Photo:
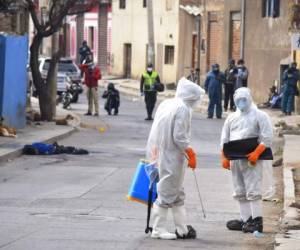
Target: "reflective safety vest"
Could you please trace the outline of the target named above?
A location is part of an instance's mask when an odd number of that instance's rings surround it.
[[[153,91],[154,89],[154,85],[156,82],[156,78],[158,77],[158,73],[155,71],[154,70],[150,76],[148,72],[144,72],[143,74],[144,82],[144,90],[147,91]]]

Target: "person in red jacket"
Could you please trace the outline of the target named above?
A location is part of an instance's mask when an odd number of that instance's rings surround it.
[[[93,60],[91,55],[88,55],[86,61],[83,62],[83,64],[79,65],[80,69],[84,72],[84,83],[86,86],[87,95],[88,103],[88,112],[84,115],[92,115],[93,107],[93,103],[95,107],[95,111],[94,115],[97,116],[99,115],[98,88],[98,82],[101,78],[101,72],[99,67],[94,64]]]

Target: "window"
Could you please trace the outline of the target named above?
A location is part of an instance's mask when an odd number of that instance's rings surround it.
[[[146,8],[147,6],[147,0],[143,0],[143,8]]]
[[[126,0],[119,0],[119,8],[121,9],[125,9],[126,7]]]
[[[172,10],[173,6],[173,0],[166,0],[166,10],[168,11]]]
[[[165,46],[165,64],[174,64],[174,53],[175,49],[174,46]]]
[[[275,18],[280,16],[280,0],[262,0],[262,17],[271,17]]]

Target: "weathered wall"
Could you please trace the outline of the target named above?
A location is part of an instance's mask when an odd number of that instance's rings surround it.
[[[183,10],[180,10],[179,15],[180,24],[179,31],[180,36],[179,37],[179,43],[178,60],[177,65],[178,63],[177,79],[178,79],[183,76],[188,76],[192,67],[192,55],[193,31],[196,35],[197,34],[197,30],[195,17],[189,14]]]
[[[206,1],[206,6],[202,5],[204,12],[202,19],[201,32],[202,39],[204,39],[204,50],[201,51],[200,69],[201,75],[201,82],[203,82],[207,72],[210,70],[209,59],[209,55],[208,51],[209,51],[210,38],[213,38],[213,34],[210,34],[209,23],[209,13],[213,12],[217,12],[218,16],[217,20],[220,27],[218,36],[222,38],[224,35],[224,17],[223,13],[224,9],[224,0],[209,0],[211,1]],[[217,56],[218,60],[217,58],[218,63],[222,65],[222,53],[223,47],[222,49],[221,47],[219,56]],[[212,47],[218,47],[217,42],[222,42],[214,40],[211,44]]]
[[[142,7],[142,1],[136,1],[132,0],[126,2],[126,9],[119,9],[119,1],[114,1],[112,5],[112,56],[113,58],[112,73],[120,76],[124,75],[124,44],[129,42],[132,46],[132,50],[131,77],[139,79],[146,66],[146,47],[148,40],[147,9]],[[154,1],[154,20],[155,44],[155,51],[157,54],[157,44],[167,45],[171,45],[175,46],[175,56],[173,65],[168,65],[164,64],[164,54],[161,58],[156,56],[156,65],[158,60],[162,60],[163,64],[162,73],[163,77],[162,81],[168,83],[176,81],[177,63],[176,65],[178,50],[178,41],[179,21],[178,17],[179,9],[179,1],[174,1],[172,10],[166,10],[166,5],[165,1]]]
[[[224,32],[222,50],[222,63],[221,61],[222,68],[226,68],[228,61],[229,58],[230,60],[230,52],[231,40],[230,36],[231,14],[233,12],[239,12],[241,8],[241,1],[239,0],[226,0],[226,4],[224,6]]]
[[[290,37],[288,33],[289,22],[288,21],[288,10],[289,0],[284,1],[280,1],[280,18],[262,18],[262,5],[260,0],[246,1],[245,40],[245,60],[250,72],[249,79],[249,87],[253,90],[254,98],[257,102],[262,102],[266,100],[268,93],[268,89],[273,85],[275,80],[280,80],[280,61],[290,55]]]

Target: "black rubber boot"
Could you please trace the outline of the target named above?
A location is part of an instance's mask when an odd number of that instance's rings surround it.
[[[177,239],[195,239],[197,236],[196,230],[190,225],[187,225],[188,232],[187,234],[182,236],[178,234],[177,229],[175,233],[177,237]]]
[[[248,217],[250,218],[246,221],[248,222],[243,222],[243,220],[232,220],[228,221],[226,225],[229,230],[240,231],[242,231],[244,225],[247,223],[252,221],[252,217]]]
[[[261,234],[263,231],[263,218],[261,217],[256,217],[256,218],[250,221],[245,223],[243,226],[242,231],[245,233],[252,233],[256,231],[260,232]]]

